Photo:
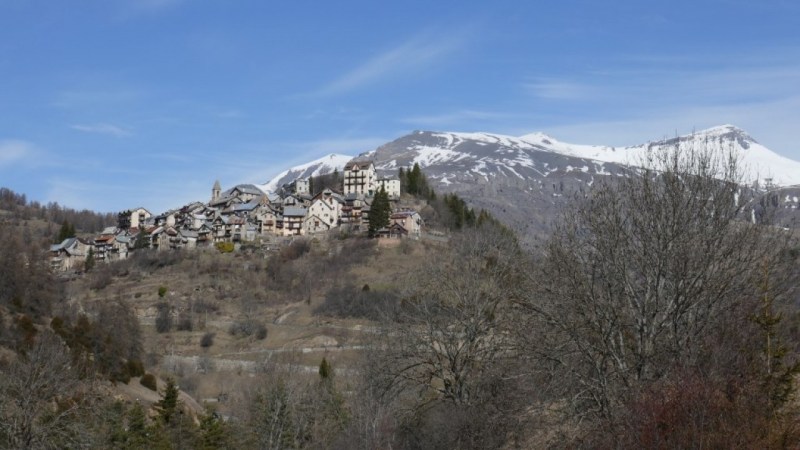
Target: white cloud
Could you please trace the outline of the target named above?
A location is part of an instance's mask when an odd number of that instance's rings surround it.
[[[800,95],[784,99],[754,103],[744,103],[733,105],[709,105],[705,104],[673,106],[656,113],[646,115],[633,113],[621,118],[605,120],[597,120],[593,118],[577,118],[573,120],[556,122],[543,126],[543,130],[519,129],[514,134],[522,134],[534,131],[543,131],[562,141],[580,144],[589,144],[619,146],[634,145],[690,132],[728,123],[735,125],[745,130],[755,139],[772,150],[782,155],[800,161],[800,153],[797,149],[796,118],[796,111],[800,110]]]
[[[456,34],[441,38],[433,38],[417,36],[402,44],[372,58],[353,69],[316,92],[317,95],[336,95],[378,82],[383,79],[409,73],[418,72],[423,68],[432,66],[443,61],[445,57],[463,46],[465,39],[460,35]]]
[[[110,135],[116,137],[127,137],[132,135],[132,132],[127,128],[121,127],[116,125],[104,123],[99,123],[95,124],[77,124],[70,127],[75,130],[90,133]]]
[[[226,110],[217,111],[216,116],[224,119],[238,119],[246,117],[245,113],[237,109],[230,109]]]
[[[707,59],[690,56],[674,58],[664,57],[651,61],[647,58],[631,63],[630,59],[614,62],[604,69],[551,77],[541,76],[523,83],[522,90],[530,95],[529,100],[522,108],[551,111],[549,116],[537,118],[537,130],[530,128],[532,121],[525,121],[525,117],[511,121],[510,127],[520,134],[541,130],[567,142],[621,146],[630,145],[727,123],[741,127],[766,146],[785,156],[800,160],[796,134],[797,113],[800,109],[800,86],[796,81],[800,75],[800,64],[785,55],[799,55],[800,51],[792,49],[779,59],[772,50],[739,58],[721,54]]]
[[[29,142],[21,140],[0,140],[0,167],[8,166],[19,163],[34,156],[38,152],[36,146]]]
[[[552,100],[584,100],[598,96],[597,88],[589,84],[555,79],[542,79],[523,85],[527,90],[535,96],[540,98]]]

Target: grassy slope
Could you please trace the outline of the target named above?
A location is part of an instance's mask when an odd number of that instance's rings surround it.
[[[372,291],[397,287],[404,273],[414,269],[415,261],[423,260],[434,248],[423,242],[407,242],[403,246],[386,242],[365,250],[353,239],[345,241],[315,241],[310,252],[289,263],[297,273],[286,278],[292,282],[301,279],[303,285],[313,286],[309,293],[298,293],[299,289],[278,289],[275,282],[267,281],[266,267],[270,263],[263,254],[219,254],[215,252],[198,251],[185,254],[177,263],[164,267],[142,268],[134,266],[113,270],[114,274],[103,283],[97,282],[106,268],[101,268],[96,273],[69,283],[69,301],[91,311],[92,303],[121,299],[134,306],[142,328],[147,371],[177,378],[182,389],[200,401],[219,402],[219,410],[233,409],[253,384],[258,382],[265,361],[294,366],[314,378],[322,357],[328,358],[344,383],[349,370],[353,368],[363,345],[369,341],[376,324],[362,319],[346,319],[314,315],[313,309],[321,304],[328,289],[337,283],[369,284]],[[195,313],[192,317],[193,330],[158,333],[156,329],[157,303],[166,301],[183,314],[199,303],[211,304],[216,309]],[[262,322],[269,332],[266,339],[230,335],[230,326],[245,317]],[[337,261],[337,253],[360,257],[334,278],[328,272]],[[199,343],[205,333],[214,333],[214,345],[203,349]],[[158,296],[160,285],[169,289],[163,299]],[[352,250],[347,245],[356,245],[361,250]]]

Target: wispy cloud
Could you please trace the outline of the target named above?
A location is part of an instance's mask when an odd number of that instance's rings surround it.
[[[584,100],[598,96],[597,89],[590,84],[565,80],[551,79],[541,79],[536,81],[524,84],[524,88],[533,95],[540,98],[551,100]]]
[[[418,72],[422,69],[442,62],[449,55],[462,47],[466,41],[465,34],[456,34],[443,37],[417,36],[366,61],[320,89],[314,94],[321,95],[335,95],[351,91],[361,87],[375,83],[387,78]]]
[[[123,137],[128,137],[132,135],[132,131],[128,128],[106,123],[97,123],[95,124],[78,124],[70,126],[72,129],[83,132],[108,135],[120,138]]]
[[[57,93],[55,100],[51,105],[62,108],[81,108],[116,105],[129,103],[138,100],[142,97],[143,93],[137,90],[122,89],[116,90],[112,89],[110,90],[66,90]]]
[[[562,102],[598,102],[618,104],[655,104],[660,108],[678,103],[693,104],[704,102],[730,103],[745,100],[758,100],[782,98],[800,92],[800,86],[796,82],[800,74],[800,64],[796,64],[800,49],[785,49],[780,57],[771,52],[763,52],[738,58],[728,55],[697,56],[693,55],[666,55],[634,57],[626,56],[604,68],[556,76],[538,76],[521,84],[522,90],[532,97],[545,101]]]
[[[38,149],[33,143],[22,140],[0,140],[0,168],[17,164],[34,156],[38,153]]]
[[[778,100],[732,105],[712,105],[706,104],[688,105],[675,105],[651,114],[639,114],[631,113],[621,117],[602,120],[577,118],[544,125],[542,130],[562,141],[583,144],[623,146],[639,144],[654,140],[671,137],[676,134],[686,134],[693,131],[728,123],[742,127],[758,141],[777,153],[796,159],[800,159],[800,154],[794,153],[797,140],[794,126],[796,112],[800,107],[800,94],[787,98]],[[518,133],[534,131],[521,129]]]
[[[216,116],[223,119],[238,119],[247,117],[245,113],[237,109],[229,109],[225,110],[217,111]]]

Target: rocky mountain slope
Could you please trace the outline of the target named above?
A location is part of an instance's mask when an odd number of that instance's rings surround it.
[[[744,131],[731,125],[724,125],[684,136],[623,148],[565,143],[542,133],[534,133],[519,137],[485,133],[465,133],[416,131],[362,155],[374,159],[379,170],[385,174],[395,173],[401,167],[410,167],[417,163],[421,166],[437,192],[456,192],[476,207],[487,209],[520,233],[522,239],[530,243],[546,233],[561,204],[570,196],[586,191],[597,179],[610,176],[620,176],[631,166],[637,166],[651,152],[660,148],[674,146],[731,150],[738,154],[747,171],[744,182],[750,186],[788,186],[800,184],[800,163],[778,155],[757,142]],[[290,177],[307,169],[302,166],[273,179],[268,185],[291,181]],[[797,212],[796,202],[781,202],[782,206]]]

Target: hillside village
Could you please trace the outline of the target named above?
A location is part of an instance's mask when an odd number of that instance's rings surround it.
[[[373,161],[355,158],[344,166],[341,192],[326,187],[312,196],[311,179],[299,179],[285,186],[277,193],[265,192],[253,184],[241,184],[224,191],[217,180],[212,187],[210,200],[206,203],[196,202],[156,215],[142,207],[119,212],[117,226],[107,228],[92,238],[70,237],[50,247],[49,258],[50,267],[55,271],[68,271],[81,270],[90,256],[93,261],[104,262],[125,259],[135,250],[145,248],[161,250],[202,248],[214,246],[231,249],[242,243],[309,235],[321,235],[337,228],[345,233],[361,234],[368,230],[371,207],[378,192],[385,191],[391,203],[388,226],[377,229],[376,237],[393,238],[419,238],[425,223],[417,210],[397,207],[401,192],[400,179],[393,177],[379,177]]]

